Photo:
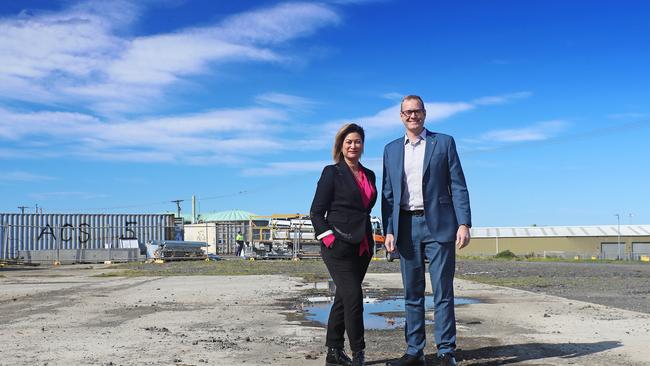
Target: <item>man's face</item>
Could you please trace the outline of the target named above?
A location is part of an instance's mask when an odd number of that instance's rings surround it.
[[[426,116],[426,112],[423,105],[416,99],[407,99],[402,103],[400,115],[403,122],[407,130],[415,134],[420,134],[423,128]]]

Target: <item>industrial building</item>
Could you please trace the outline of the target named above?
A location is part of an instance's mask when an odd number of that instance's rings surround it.
[[[203,242],[207,243],[208,252],[216,254],[227,254],[234,253],[236,247],[235,238],[237,232],[241,232],[244,237],[244,242],[251,242],[250,231],[251,222],[254,225],[266,225],[268,220],[250,220],[257,215],[250,212],[239,210],[230,210],[225,211],[198,214],[195,218],[188,216],[184,217],[187,223],[184,226],[184,234],[185,240]]]
[[[175,214],[26,214],[0,213],[0,260],[15,259],[24,255],[41,257],[43,261],[52,259],[55,252],[57,261],[62,256],[71,256],[71,261],[100,261],[108,255],[103,251],[109,250],[108,259],[137,260],[144,244],[152,241],[179,240],[206,243],[208,253],[223,254],[233,254],[236,248],[235,237],[240,231],[251,250],[265,249],[267,253],[284,246],[275,243],[290,244],[285,246],[295,254],[303,254],[305,248],[318,251],[318,242],[313,237],[313,230],[307,217],[299,214],[262,216],[240,210],[229,210],[175,218]],[[492,256],[506,249],[520,256],[537,256],[591,259],[608,259],[641,260],[650,258],[650,225],[603,225],[593,226],[476,227],[471,229],[472,243],[458,254],[469,256]]]
[[[650,225],[602,225],[600,226],[557,226],[535,227],[477,227],[471,229],[472,239],[470,245],[462,250],[461,255],[493,255],[501,251],[508,250],[518,255],[551,256],[573,258],[589,259],[593,257],[601,259],[618,259],[639,260],[643,256],[650,256]]]

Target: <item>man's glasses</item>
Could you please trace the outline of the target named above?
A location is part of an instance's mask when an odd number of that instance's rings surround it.
[[[411,115],[415,114],[415,116],[420,117],[424,115],[425,110],[423,109],[414,109],[412,110],[404,110],[400,112],[402,116],[406,117],[410,117]]]

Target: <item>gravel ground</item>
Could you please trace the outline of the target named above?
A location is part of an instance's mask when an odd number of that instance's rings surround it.
[[[329,277],[321,260],[285,261],[246,261],[235,259],[216,262],[180,262],[160,264],[140,264],[27,268],[23,267],[0,268],[0,349],[12,350],[0,358],[0,365],[28,364],[69,365],[83,364],[104,365],[233,365],[237,364],[287,366],[322,365],[324,357],[324,327],[306,319],[303,308],[306,296],[327,295],[327,290],[317,289],[315,283]],[[458,259],[456,295],[481,300],[478,304],[456,307],[459,333],[459,359],[461,365],[555,365],[626,366],[647,365],[650,353],[646,345],[650,328],[649,303],[650,265],[639,263],[524,262],[520,261]],[[365,282],[366,294],[379,297],[401,293],[399,262],[373,261]],[[370,364],[379,365],[403,353],[403,329],[369,330],[367,335]],[[438,365],[434,346],[429,344],[426,349],[428,365]]]
[[[458,258],[456,276],[460,278],[483,283],[514,288],[609,306],[627,310],[650,313],[650,264],[641,262],[610,263],[606,262],[574,262],[472,259]],[[329,277],[324,264],[318,259],[295,261],[282,260],[246,261],[235,259],[209,263],[202,263],[193,262],[157,264],[131,264],[123,266],[124,271],[118,274],[131,276],[200,275],[271,275],[278,274],[300,277],[308,281],[317,281]],[[371,262],[368,273],[392,273],[399,272],[399,261],[389,262],[381,260]]]
[[[457,264],[457,277],[484,283],[521,289],[538,293],[542,293],[639,312],[650,313],[650,265],[642,262],[620,263],[578,262],[543,262],[488,260],[466,260],[460,259]]]

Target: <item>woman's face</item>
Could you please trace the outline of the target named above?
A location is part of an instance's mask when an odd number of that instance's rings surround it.
[[[359,133],[353,132],[346,135],[343,141],[342,150],[342,154],[347,160],[358,161],[360,157],[363,152],[363,141]]]

